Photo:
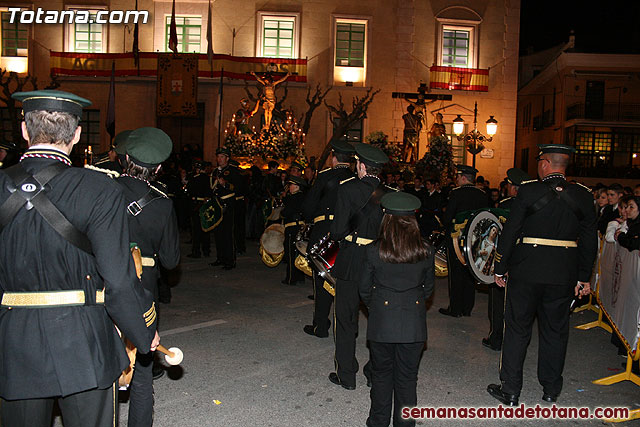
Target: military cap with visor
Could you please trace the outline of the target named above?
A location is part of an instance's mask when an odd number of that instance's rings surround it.
[[[132,130],[125,130],[118,133],[114,138],[112,145],[113,148],[117,154],[122,155],[126,154],[126,150],[127,140],[129,136],[132,132]]]
[[[405,216],[414,215],[421,206],[421,202],[419,198],[411,194],[403,192],[391,192],[385,194],[381,199],[381,205],[384,213],[387,214]]]
[[[477,169],[471,166],[466,165],[462,164],[458,164],[457,166],[456,164],[457,174],[469,175],[475,177],[478,171]]]
[[[379,148],[369,144],[362,143],[358,143],[355,147],[356,153],[356,159],[365,164],[370,166],[377,167],[381,167],[385,164],[389,162],[388,156]]]
[[[216,151],[216,155],[223,154],[227,156],[227,157],[231,157],[231,152],[229,148],[225,147],[218,147]]]
[[[163,131],[157,128],[151,127],[143,127],[132,131],[127,139],[126,146],[126,152],[134,163],[144,167],[154,167],[165,161],[170,155],[173,148],[173,144],[169,136]]]
[[[539,160],[543,154],[549,154],[553,153],[556,154],[560,154],[571,155],[575,153],[576,149],[571,146],[560,144],[538,144],[539,151],[538,155],[535,160]]]
[[[12,142],[8,141],[0,141],[0,149],[3,149],[7,151],[13,151],[17,150],[17,146]]]
[[[305,168],[300,162],[296,160],[291,163],[290,168],[296,168],[300,170],[302,172]]]
[[[35,111],[63,112],[72,114],[81,118],[83,108],[90,106],[92,104],[89,100],[68,92],[56,90],[37,90],[26,92],[17,92],[12,95],[12,98],[22,103],[23,113]]]
[[[335,141],[331,142],[331,146],[333,151],[337,153],[346,154],[353,154],[355,150],[352,144],[349,143],[345,141],[343,141],[337,140],[339,141]]]
[[[512,185],[519,186],[523,182],[531,179],[529,175],[521,169],[517,168],[511,168],[506,171],[507,177],[507,182]]]
[[[308,183],[303,178],[291,175],[287,178],[287,183],[289,183],[297,185],[302,188],[304,188],[308,187]]]

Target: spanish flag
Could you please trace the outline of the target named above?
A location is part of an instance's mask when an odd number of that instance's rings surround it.
[[[487,92],[489,80],[489,69],[484,69],[462,68],[446,66],[432,66],[430,69],[430,88],[435,89],[461,90],[472,91],[480,91]]]

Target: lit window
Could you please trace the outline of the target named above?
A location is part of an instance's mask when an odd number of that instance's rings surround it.
[[[477,68],[476,49],[476,25],[460,25],[454,24],[449,20],[443,23],[440,19],[439,26],[439,39],[437,52],[438,58],[438,65],[462,68]]]
[[[361,23],[338,22],[336,33],[336,47],[335,52],[336,62],[336,66],[347,67],[364,67],[365,57],[366,25]]]
[[[85,15],[75,15],[75,19],[73,23],[67,24],[67,50],[70,52],[93,53],[101,53],[106,51],[106,31],[107,25],[95,23],[96,15],[99,10],[78,9],[72,8],[76,13],[81,11],[85,13],[89,12],[87,23],[83,23]],[[82,16],[81,22],[75,22]]]
[[[462,164],[465,162],[466,154],[466,149],[464,141],[459,141],[457,137],[453,131],[453,123],[444,123],[445,127],[446,136],[447,136],[452,147],[453,160],[455,164]],[[468,131],[468,126],[466,122],[464,125],[464,129],[461,135],[465,135]]]
[[[298,53],[299,27],[298,24],[299,14],[295,13],[274,13],[258,12],[258,18],[257,39],[258,39],[256,56],[260,57],[283,58],[298,58]]]
[[[17,14],[13,24],[10,20],[12,13],[8,12],[1,12],[2,46],[2,56],[9,57],[26,57],[28,48],[28,25],[19,23],[19,18]]]
[[[190,52],[201,53],[201,37],[202,17],[175,16],[178,45],[177,52],[188,53]],[[166,18],[166,27],[165,48],[168,53],[170,51],[169,44],[171,17],[169,14]]]

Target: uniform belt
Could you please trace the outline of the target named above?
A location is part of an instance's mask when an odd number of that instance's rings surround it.
[[[220,197],[221,200],[225,200],[235,196],[235,193],[231,193]]]
[[[305,224],[304,221],[292,221],[294,222],[285,223],[284,225],[285,229],[292,226],[303,225]]]
[[[238,196],[234,199],[239,200],[244,200],[244,196]]]
[[[192,197],[192,200],[197,201],[204,201],[208,200],[208,198],[196,197]]]
[[[559,247],[577,247],[577,241],[559,240],[540,238],[524,237],[522,239],[522,243],[525,244],[537,245]]]
[[[6,292],[3,294],[0,306],[7,307],[33,307],[31,308],[83,305],[85,304],[85,291],[81,290],[62,290],[58,291],[34,292]],[[104,290],[96,290],[96,304],[104,304]]]
[[[347,235],[345,238],[346,241],[354,243],[361,246],[368,245],[374,242],[374,240],[372,239],[357,237],[356,236],[355,240],[353,235]]]
[[[313,221],[314,224],[321,221],[328,220],[332,220],[334,219],[334,215],[321,215],[314,218]]]
[[[155,260],[155,258],[151,257],[143,257],[145,256],[141,257],[142,261],[142,266],[145,267],[154,267],[156,263]]]

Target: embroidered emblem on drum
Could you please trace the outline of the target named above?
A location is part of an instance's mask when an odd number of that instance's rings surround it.
[[[37,187],[35,184],[30,183],[26,183],[22,185],[21,188],[22,191],[30,193],[36,191]]]

